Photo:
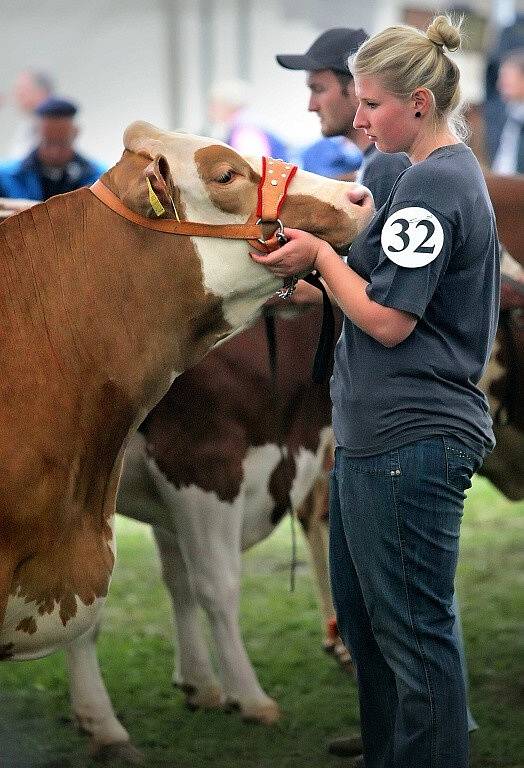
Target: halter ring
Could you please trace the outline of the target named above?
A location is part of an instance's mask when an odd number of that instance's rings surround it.
[[[282,221],[279,219],[269,221],[264,220],[261,218],[257,218],[256,225],[268,224],[272,224],[276,223],[278,225],[276,230],[271,236],[271,237],[275,236],[280,244],[278,245],[283,245],[287,240],[284,234],[284,227]],[[262,244],[266,244],[267,240],[263,237],[258,239],[256,240]]]

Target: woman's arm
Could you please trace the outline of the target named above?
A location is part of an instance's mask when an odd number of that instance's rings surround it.
[[[362,330],[387,347],[394,347],[408,337],[416,325],[417,318],[410,313],[381,305],[369,298],[366,293],[367,282],[346,264],[327,243],[305,232],[286,228],[285,234],[289,242],[270,255],[251,254],[253,260],[265,266],[278,277],[285,277],[295,274],[304,274],[313,269],[317,269],[345,315]]]
[[[406,339],[412,332],[418,319],[408,312],[381,305],[368,297],[366,290],[368,283],[342,261],[327,243],[323,243],[315,262],[315,267],[320,272],[342,310],[360,329],[387,347],[393,347]]]

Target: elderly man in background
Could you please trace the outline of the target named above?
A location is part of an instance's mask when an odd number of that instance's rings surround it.
[[[23,69],[17,74],[12,88],[11,99],[18,113],[18,120],[8,152],[9,156],[14,158],[25,156],[33,147],[35,139],[35,125],[36,121],[35,112],[36,108],[53,94],[55,89],[53,79],[45,72],[33,69]]]
[[[36,134],[34,147],[24,158],[0,164],[0,197],[16,199],[20,202],[10,204],[13,209],[27,207],[27,201],[43,201],[54,195],[65,193],[93,183],[106,170],[103,166],[77,153],[74,146],[79,130],[74,119],[77,112],[76,105],[64,99],[49,96],[35,109],[36,123],[35,130]],[[4,201],[4,208],[8,207]]]
[[[500,66],[497,84],[498,89],[506,108],[506,118],[499,141],[497,150],[493,161],[492,170],[497,173],[506,174],[524,173],[524,47],[508,54]]]

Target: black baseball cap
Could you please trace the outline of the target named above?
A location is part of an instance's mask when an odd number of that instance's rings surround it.
[[[78,109],[76,105],[72,102],[63,98],[51,96],[39,104],[34,111],[35,114],[41,117],[50,117],[54,118],[63,117],[72,117],[77,113]]]
[[[347,62],[348,57],[356,52],[359,46],[369,37],[363,29],[337,28],[329,29],[320,35],[303,55],[285,54],[276,55],[277,62],[285,68],[295,70],[317,71],[327,69],[342,73],[349,74]]]

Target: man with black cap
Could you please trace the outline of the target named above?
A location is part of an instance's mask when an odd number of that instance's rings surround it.
[[[362,130],[354,129],[353,123],[358,105],[358,100],[355,93],[353,79],[348,66],[348,58],[354,54],[367,37],[366,31],[347,28],[332,28],[321,34],[303,55],[291,54],[278,54],[275,59],[283,68],[307,71],[307,84],[311,92],[308,110],[318,114],[322,133],[325,137],[332,136],[345,136],[355,143],[363,153],[363,162],[357,174],[357,181],[369,188],[373,195],[377,210],[384,205],[397,178],[411,163],[404,153],[388,154],[380,152]],[[364,765],[362,755],[362,742],[359,735],[333,739],[327,747],[331,753],[343,756],[357,756],[352,765],[356,768]],[[455,614],[457,619],[454,628],[467,686],[467,675],[458,607],[455,602]],[[468,722],[470,732],[478,728],[468,708]],[[320,292],[305,283],[305,297]]]
[[[80,187],[92,184],[106,169],[102,166],[78,154],[74,149],[74,143],[78,134],[78,128],[74,120],[78,107],[70,101],[52,96],[48,98],[35,109],[37,142],[33,150],[22,159],[0,165],[0,197],[25,199],[43,201],[54,195],[72,191]]]
[[[369,140],[364,132],[353,127],[353,122],[358,105],[352,77],[348,65],[348,59],[368,37],[363,29],[355,29],[340,27],[327,30],[318,37],[304,54],[278,54],[275,59],[283,68],[307,71],[307,84],[311,93],[308,109],[318,114],[322,133],[324,137],[344,136],[353,141],[364,154],[362,166],[357,175],[357,180],[369,188],[373,194],[377,210],[384,204],[397,177],[411,163],[405,154],[386,154],[379,152]]]

